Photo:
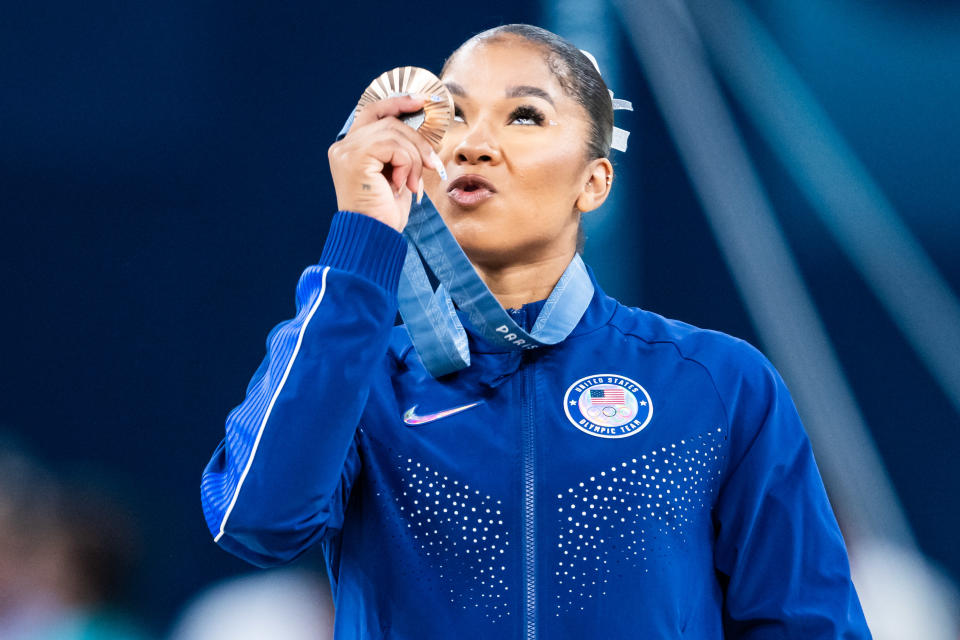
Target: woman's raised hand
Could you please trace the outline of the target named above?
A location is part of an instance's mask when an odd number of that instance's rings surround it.
[[[339,209],[368,215],[400,231],[406,226],[414,193],[422,193],[422,173],[424,168],[436,170],[439,159],[425,138],[396,117],[401,114],[415,112],[421,110],[430,96],[412,95],[386,99],[369,104],[358,112],[347,135],[328,149],[328,157]]]

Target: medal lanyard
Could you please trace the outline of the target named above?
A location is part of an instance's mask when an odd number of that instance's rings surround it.
[[[593,297],[594,288],[580,255],[575,256],[548,297],[530,333],[521,328],[503,308],[480,277],[426,195],[421,204],[413,204],[405,231],[408,241],[408,250],[400,283],[399,308],[415,346],[429,372],[435,377],[470,366],[470,357],[466,334],[453,307],[453,302],[465,312],[470,322],[484,338],[494,346],[514,350],[529,349],[556,344],[564,340],[578,323]],[[441,285],[433,292],[423,264],[430,267]]]
[[[479,276],[427,196],[418,204],[413,202],[408,223],[404,231],[408,241],[408,249],[399,284],[398,305],[414,346],[431,375],[437,377],[468,367],[470,358],[467,336],[453,304],[465,312],[472,325],[492,345],[510,350],[524,350],[557,344],[566,338],[580,320],[593,297],[594,288],[581,257],[576,254],[547,299],[530,333],[520,327],[502,307]],[[423,263],[430,267],[440,284],[435,292],[431,285]],[[353,119],[352,113],[338,139],[348,131]]]

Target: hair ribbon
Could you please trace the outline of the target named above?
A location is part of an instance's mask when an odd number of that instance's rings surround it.
[[[611,139],[611,148],[624,153],[627,149],[627,143],[630,132],[613,125]],[[613,90],[609,90],[613,109],[615,111],[620,110],[633,111],[632,103],[627,100],[615,98]],[[596,69],[598,73],[602,76],[597,60],[591,53],[583,49],[579,50],[589,59]]]

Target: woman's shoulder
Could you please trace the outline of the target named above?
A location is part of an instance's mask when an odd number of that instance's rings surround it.
[[[779,401],[789,401],[789,393],[779,373],[770,361],[756,348],[746,341],[720,331],[705,329],[642,309],[622,306],[610,321],[622,332],[652,344],[660,345],[704,371],[711,381],[726,415],[728,435],[738,447],[750,441],[764,422],[764,415]]]
[[[715,378],[740,378],[746,375],[767,375],[775,371],[768,359],[755,347],[745,340],[717,330],[703,328],[680,320],[668,318],[648,310],[621,304],[609,323],[621,333],[651,344],[671,345],[679,357],[699,363]]]

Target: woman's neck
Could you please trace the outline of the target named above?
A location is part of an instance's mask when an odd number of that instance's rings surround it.
[[[475,264],[478,273],[504,309],[517,309],[528,303],[543,300],[548,297],[573,258],[573,254],[562,253],[529,263],[515,263],[500,267],[492,267],[488,265]]]

